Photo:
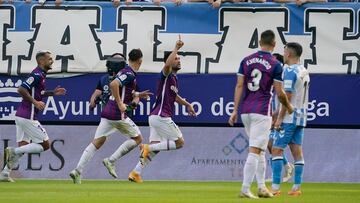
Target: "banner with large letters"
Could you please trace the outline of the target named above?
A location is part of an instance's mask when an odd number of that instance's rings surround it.
[[[142,72],[157,72],[162,65],[163,51],[172,50],[179,33],[185,43],[181,53],[183,60],[183,72],[190,73],[231,73],[236,72],[242,58],[260,47],[258,43],[260,33],[268,28],[276,31],[277,43],[276,52],[282,52],[283,46],[286,42],[295,41],[301,43],[304,49],[302,61],[311,73],[327,73],[356,74],[360,73],[359,4],[351,3],[306,4],[299,7],[294,4],[278,4],[274,3],[258,4],[225,4],[219,9],[214,9],[206,3],[189,3],[178,6],[166,3],[159,6],[151,4],[133,4],[129,6],[122,5],[116,8],[109,2],[67,2],[58,7],[48,2],[44,5],[16,2],[12,4],[0,4],[0,73],[6,74],[17,75],[30,72],[35,66],[35,55],[37,51],[45,49],[50,50],[54,53],[55,63],[52,73],[89,73],[104,72],[104,64],[106,57],[115,52],[122,52],[126,55],[132,48],[141,48],[144,53],[143,67]]]
[[[178,74],[179,90],[179,94],[191,102],[197,113],[197,117],[189,117],[185,107],[176,104],[174,121],[181,125],[212,126],[216,125],[225,126],[234,106],[233,101],[233,94],[236,81],[236,74]],[[360,87],[360,78],[356,75],[335,75],[313,74],[311,75],[308,120],[308,124],[313,127],[333,127],[360,128],[360,109],[358,106],[360,103],[360,94],[358,94]],[[59,84],[67,89],[67,96],[49,97],[45,100],[46,108],[40,114],[39,120],[44,123],[59,124],[97,124],[100,119],[100,108],[91,109],[89,105],[89,99],[96,86],[97,82],[102,74],[90,74],[64,78],[50,78],[46,79],[47,89],[53,89]],[[25,78],[14,76],[0,76],[0,123],[9,123],[9,121],[14,120],[15,110],[21,100],[21,96],[17,92],[17,88]],[[152,96],[150,100],[142,100],[136,110],[133,120],[140,125],[147,125],[147,120],[156,97]],[[147,74],[141,73],[136,77],[141,90],[149,89],[150,91],[155,92],[156,84],[159,74]]]

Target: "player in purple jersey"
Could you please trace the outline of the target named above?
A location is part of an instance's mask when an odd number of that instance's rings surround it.
[[[142,150],[140,161],[129,175],[128,180],[139,183],[143,182],[141,176],[142,169],[149,164],[149,163],[159,151],[175,150],[183,147],[184,143],[183,135],[178,127],[172,119],[174,111],[174,102],[186,106],[190,116],[197,116],[192,105],[179,95],[178,88],[179,90],[178,84],[177,73],[181,68],[180,58],[177,54],[178,50],[184,45],[179,35],[179,39],[176,43],[176,46],[172,52],[165,52],[164,57],[165,64],[159,76],[156,95],[156,102],[149,117],[150,135],[149,140],[151,144],[145,144],[140,146]]]
[[[272,89],[274,87],[280,101],[286,108],[289,112],[293,112],[293,107],[289,102],[282,87],[282,66],[271,54],[275,46],[275,35],[273,31],[268,30],[261,33],[260,44],[261,50],[244,58],[241,62],[238,73],[237,82],[234,95],[234,110],[229,119],[229,123],[232,127],[237,121],[239,104],[243,95],[241,110],[241,118],[245,128],[246,133],[249,138],[249,153],[244,168],[244,173],[242,189],[240,193],[240,197],[247,198],[259,198],[251,193],[250,187],[255,175],[258,183],[258,193],[259,197],[270,197],[274,196],[268,190],[265,185],[265,168],[266,164],[265,157],[265,152],[269,137],[272,120],[271,115],[271,107]]]
[[[70,172],[70,176],[75,184],[81,184],[81,174],[85,166],[92,158],[96,152],[105,142],[108,136],[117,130],[128,138],[110,157],[103,160],[103,164],[114,178],[118,178],[115,169],[115,162],[123,156],[125,155],[141,143],[142,139],[141,133],[138,127],[125,113],[128,105],[135,101],[137,101],[141,98],[148,98],[152,93],[147,90],[142,92],[135,92],[137,84],[136,77],[136,73],[139,69],[142,63],[142,53],[140,49],[133,49],[129,54],[129,64],[119,71],[114,80],[110,83],[111,95],[101,114],[101,121],[96,131],[94,139],[85,149],[75,169]]]
[[[8,147],[5,151],[5,159],[7,163],[0,175],[0,180],[2,181],[13,182],[9,175],[10,171],[17,165],[19,159],[26,153],[39,153],[48,150],[50,146],[50,143],[48,135],[46,131],[37,119],[37,114],[45,108],[45,103],[42,101],[44,97],[51,96],[65,95],[66,89],[59,86],[48,92],[45,87],[45,80],[47,72],[52,69],[53,59],[49,51],[39,51],[36,55],[37,66],[30,74],[18,89],[19,94],[21,95],[23,99],[18,107],[15,115],[16,133],[16,140],[18,144],[17,148]]]

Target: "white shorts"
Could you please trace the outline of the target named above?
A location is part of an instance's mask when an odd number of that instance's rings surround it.
[[[31,140],[33,143],[41,143],[49,139],[48,135],[45,129],[43,128],[38,120],[34,120],[26,119],[21,117],[15,116],[16,130],[16,141],[18,142],[25,141],[29,143],[30,143]]]
[[[246,133],[249,138],[249,146],[252,147],[260,148],[262,150],[266,150],[269,138],[270,130],[272,121],[272,117],[254,113],[249,113],[251,114],[241,114],[241,118],[245,128]]]
[[[122,120],[109,120],[105,118],[101,118],[101,120],[99,126],[98,126],[95,134],[95,138],[106,136],[106,137],[113,133],[117,130],[128,137],[132,138],[141,135],[141,133],[137,125],[128,117],[126,119]]]
[[[171,117],[163,117],[156,115],[149,116],[150,135],[149,140],[150,142],[155,141],[163,141],[170,140],[174,141],[179,139],[183,137],[181,132],[178,126],[172,121]]]

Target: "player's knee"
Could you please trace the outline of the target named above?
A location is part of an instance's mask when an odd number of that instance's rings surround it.
[[[178,149],[183,147],[184,145],[184,139],[180,138],[179,139],[175,141],[176,147]]]
[[[272,156],[282,156],[283,152],[283,150],[279,148],[272,148],[271,152]]]
[[[137,135],[139,136],[132,138],[136,143],[137,144],[139,145],[139,143],[140,145],[143,139],[141,135]]]
[[[104,136],[97,138],[92,141],[92,144],[96,147],[94,148],[98,149],[105,143],[106,139],[106,137]]]
[[[41,144],[45,152],[46,151],[50,148],[50,142],[51,141],[47,140],[42,143]]]

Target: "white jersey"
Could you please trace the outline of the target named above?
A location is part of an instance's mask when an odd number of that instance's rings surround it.
[[[285,92],[292,92],[291,103],[294,107],[294,112],[291,114],[286,113],[284,118],[283,123],[292,123],[299,126],[306,126],[309,90],[309,86],[310,80],[309,73],[306,68],[302,65],[298,64],[292,64],[294,65],[284,67],[283,78]]]

